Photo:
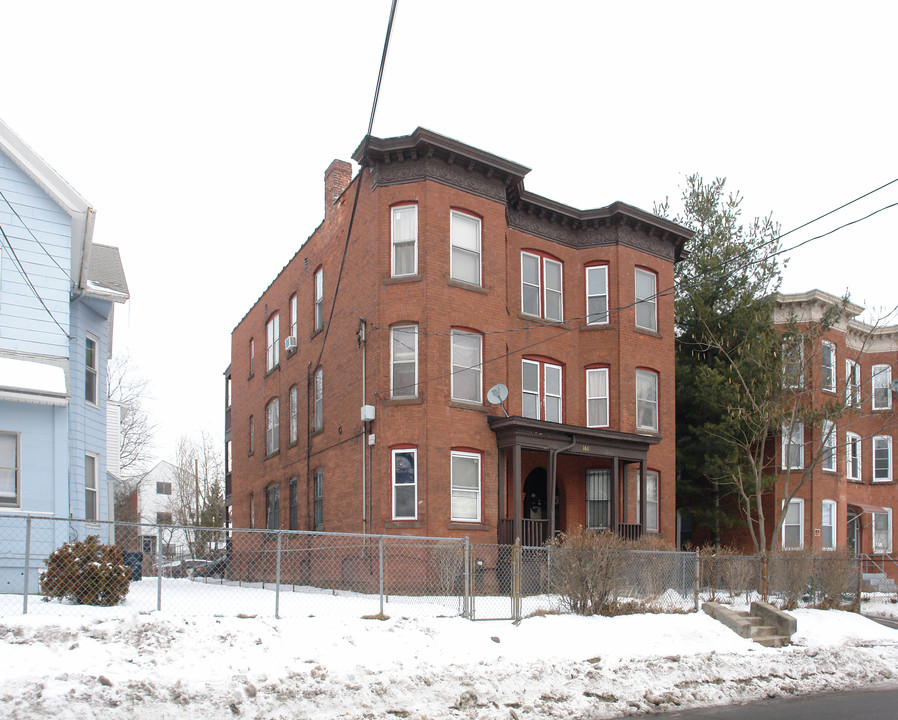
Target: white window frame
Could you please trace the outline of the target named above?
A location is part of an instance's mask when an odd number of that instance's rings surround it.
[[[822,341],[821,360],[821,385],[823,391],[836,393],[836,348],[834,343],[825,340]],[[826,380],[827,370],[830,378],[830,383],[826,384]],[[827,355],[829,352],[829,363],[827,363]]]
[[[610,499],[611,473],[609,469],[603,468],[592,468],[586,470],[586,520],[588,529],[608,529],[610,525]],[[590,523],[592,518],[594,522]],[[605,523],[601,524],[604,519]]]
[[[887,364],[877,364],[872,367],[872,410],[888,410],[892,408],[891,395],[891,366]],[[877,403],[877,391],[884,395],[885,399],[885,404]]]
[[[659,428],[659,400],[658,396],[659,384],[659,374],[652,370],[636,369],[636,426],[637,430],[646,430],[657,432]],[[647,403],[653,409],[654,421],[654,425],[640,425],[640,419],[641,413],[640,408]],[[640,398],[640,394],[641,388],[640,379],[644,379],[651,377],[654,398],[646,397]]]
[[[880,482],[891,482],[893,479],[892,444],[892,436],[888,435],[873,436],[873,475],[872,482],[876,483]],[[887,457],[886,475],[884,477],[878,475],[877,453],[880,446],[884,446]]]
[[[657,331],[657,274],[649,270],[635,267],[634,272],[635,323],[636,327],[652,331]],[[640,276],[651,279],[651,289],[649,293],[641,295],[638,288],[639,283],[638,279]],[[651,308],[651,324],[645,324],[640,322],[640,309],[644,309]]]
[[[265,409],[266,421],[266,448],[265,455],[269,456],[279,452],[279,398],[274,396],[267,404]]]
[[[788,519],[788,509],[786,512],[781,531],[781,541],[783,550],[800,550],[804,548],[804,499],[800,498],[793,498],[789,504],[797,504],[799,516],[798,529],[798,537],[799,541],[797,547],[789,546],[786,545],[786,533],[787,527],[795,527],[794,523],[787,523]],[[785,501],[781,504],[785,507]]]
[[[390,392],[392,398],[417,398],[418,372],[418,325],[407,325],[395,326],[391,328],[390,343]],[[397,367],[403,367],[412,365],[413,383],[397,386]]]
[[[416,520],[418,503],[417,492],[417,472],[418,468],[416,448],[392,449],[391,458],[392,502],[392,520]],[[397,455],[407,455],[412,457],[412,476],[413,478],[411,483],[397,483]],[[399,504],[397,498],[400,489],[407,489],[409,486],[412,490],[412,513],[409,515],[400,515],[397,510]]]
[[[610,426],[609,387],[609,368],[588,368],[586,372],[586,425],[593,428]],[[591,395],[591,384],[590,379],[593,377],[601,378],[596,382],[600,385],[598,392],[601,392],[601,385],[604,385],[604,394]],[[593,406],[597,408],[599,417],[604,413],[604,422],[599,422],[599,418],[592,411]]]
[[[21,480],[22,476],[21,465],[21,443],[19,433],[2,431],[0,435],[0,439],[5,439],[6,446],[12,449],[11,461],[0,454],[0,473],[7,478],[7,482],[11,477],[12,483],[12,493],[7,492],[0,496],[0,507],[8,507],[13,508],[21,506]]]
[[[291,297],[289,302],[290,312],[290,336],[291,336],[298,341],[298,299],[297,294],[294,293]]]
[[[645,531],[648,533],[659,533],[659,501],[660,479],[659,472],[652,470],[646,470],[646,518]],[[639,472],[637,472],[637,523],[641,522],[641,489],[642,485]],[[652,484],[654,488],[653,493],[651,489]]]
[[[545,319],[554,322],[563,322],[563,265],[561,261],[532,252],[522,251],[521,256],[521,312],[526,315]],[[536,284],[526,281],[524,269],[525,259],[529,259],[536,262],[538,277]],[[533,313],[525,305],[525,288],[536,288],[538,306]],[[558,296],[558,311],[557,316],[551,316],[548,309],[550,293]],[[558,288],[549,288],[549,267],[557,268],[558,276]]]
[[[482,334],[458,329],[451,329],[451,397],[453,401],[482,404],[482,374],[483,340]],[[456,341],[472,338],[477,338],[478,361],[473,365],[459,365],[456,361]],[[460,397],[456,390],[457,375],[463,374],[476,373],[476,397]]]
[[[279,347],[280,343],[279,312],[273,312],[266,324],[266,372],[270,372],[279,365]]]
[[[323,310],[323,268],[319,268],[315,271],[314,278],[314,288],[315,292],[314,307],[314,332],[318,332],[322,330],[324,325]]]
[[[799,388],[804,386],[804,349],[803,338],[800,336],[790,336],[783,338],[781,345],[782,359],[782,365],[783,387],[792,388]],[[792,358],[792,350],[797,348],[797,357]]]
[[[254,339],[250,339],[249,346],[249,375],[251,378],[254,374]]]
[[[789,425],[785,422],[781,429],[781,466],[782,470],[804,469],[804,447],[805,443],[804,434],[804,424],[801,422],[794,422],[791,427],[791,435],[787,436],[790,431]],[[792,464],[792,447],[797,447],[797,464]]]
[[[314,433],[323,429],[323,368],[319,367],[314,374],[314,393],[313,416],[312,429]]]
[[[860,382],[861,372],[859,363],[850,359],[846,359],[846,404],[849,406],[859,406],[861,403],[861,393]]]
[[[871,536],[872,550],[873,554],[891,554],[893,550],[893,543],[892,512],[891,508],[883,507],[884,512],[873,512],[873,520],[871,524]],[[886,516],[887,529],[886,527],[887,539],[887,544],[877,543],[877,523],[882,516]]]
[[[313,506],[315,530],[324,530],[323,513],[323,502],[324,498],[323,479],[323,468],[319,467],[314,470],[313,477]]]
[[[563,400],[564,386],[564,372],[562,366],[554,363],[527,359],[522,359],[522,415],[547,422],[555,422],[562,423],[564,419],[564,404]],[[524,368],[529,365],[536,367],[537,371],[538,386],[535,390],[524,386]],[[523,414],[524,396],[535,396],[537,405],[537,417]],[[550,392],[549,374],[558,372],[558,393]],[[557,417],[549,417],[550,399],[556,400],[558,409]]]
[[[451,488],[450,505],[450,516],[452,522],[480,522],[482,513],[481,505],[482,471],[481,454],[462,451],[451,451],[450,460],[450,484]],[[464,460],[471,460],[476,462],[477,470],[477,489],[455,486],[455,459]],[[471,496],[475,497],[476,517],[465,517],[457,515],[454,501],[456,497],[462,498]]]
[[[524,251],[522,251],[520,260],[521,282],[521,313],[529,316],[540,317],[542,308],[542,273],[540,259],[538,255]],[[535,268],[537,277],[535,283],[527,279],[527,273],[525,270],[525,264],[535,262]],[[528,308],[527,303],[528,299],[535,300],[536,308]]]
[[[395,206],[391,209],[391,277],[409,277],[417,275],[418,261],[417,243],[418,237],[418,204],[403,204]],[[397,263],[399,256],[397,249],[401,250],[406,248],[410,245],[412,255],[411,272],[400,272],[397,268]],[[411,238],[401,237],[402,216],[406,214],[412,214],[414,227]]]
[[[473,215],[455,210],[451,210],[450,215],[450,279],[471,285],[482,286],[482,224],[480,218]],[[457,253],[466,253],[476,257],[477,263],[477,276],[476,281],[456,276],[456,257]],[[456,227],[456,219],[460,222],[473,222],[476,226],[476,249],[465,247],[458,242],[459,236]]]
[[[821,443],[823,447],[821,454],[821,470],[824,472],[837,472],[838,467],[837,448],[837,429],[833,421],[827,420],[823,420],[822,429]]]
[[[98,454],[89,452],[85,452],[84,475],[85,499],[85,522],[95,524],[100,521],[100,486],[99,481],[100,459]],[[89,478],[89,467],[88,459],[92,460],[93,468],[93,477]]]
[[[97,407],[99,404],[99,367],[100,345],[99,338],[87,332],[85,339],[85,400],[88,404]],[[93,350],[93,357],[91,363],[91,345]],[[88,391],[92,388],[92,393]]]
[[[289,391],[289,443],[292,445],[298,442],[298,385],[292,385]]]
[[[856,481],[862,481],[862,445],[861,436],[855,433],[849,432],[846,435],[846,479]]]
[[[836,549],[837,545],[837,528],[838,524],[837,519],[837,503],[832,500],[824,499],[821,505],[821,548],[825,551],[832,551]],[[826,529],[829,528],[830,540],[829,544],[826,543]],[[830,512],[829,524],[826,523],[827,510]]]
[[[585,280],[586,308],[587,325],[603,325],[609,323],[609,312],[608,269],[608,265],[598,265],[585,268],[586,276]],[[598,292],[590,293],[591,276],[597,275],[601,277],[601,283],[604,287],[604,292]],[[599,298],[604,298],[604,310],[594,313],[590,312],[590,300]]]

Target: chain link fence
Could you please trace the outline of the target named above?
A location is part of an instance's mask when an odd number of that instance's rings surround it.
[[[67,519],[0,514],[0,616],[22,612],[62,614],[78,611],[71,601],[47,602],[44,584],[48,558],[59,546],[94,535],[120,548],[132,579],[122,607],[138,611],[165,610],[189,615],[300,616],[350,613],[371,616],[408,614],[459,615],[478,620],[513,620],[544,613],[620,614],[630,612],[692,612],[706,599],[741,604],[763,597],[786,609],[802,605],[844,607],[859,603],[861,588],[860,562],[847,556],[784,553],[765,558],[714,553],[622,549],[618,543],[602,549],[471,544],[465,539],[436,538],[100,523],[87,524]],[[103,564],[92,558],[77,558],[81,571]]]

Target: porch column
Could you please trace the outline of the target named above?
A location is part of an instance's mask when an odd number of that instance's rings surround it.
[[[646,511],[647,507],[647,499],[646,494],[647,482],[645,466],[645,459],[639,461],[639,475],[638,479],[639,485],[639,509],[640,531],[640,536],[644,535],[647,525]]]
[[[516,443],[513,447],[513,514],[514,536],[516,540],[522,539],[522,499],[521,494],[522,490],[521,477],[521,446]]]
[[[506,466],[507,462],[506,454],[504,449],[498,449],[498,517],[500,521],[506,519],[507,499],[507,489]]]
[[[557,452],[549,450],[549,463],[547,483],[548,527],[548,534],[547,539],[554,540],[556,519],[555,514],[556,469],[557,463]]]
[[[610,489],[609,502],[609,525],[612,532],[617,533],[619,521],[618,497],[619,469],[619,458],[616,456],[612,456]]]

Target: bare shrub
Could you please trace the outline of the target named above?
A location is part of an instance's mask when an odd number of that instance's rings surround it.
[[[560,597],[563,610],[582,615],[617,615],[617,590],[626,565],[626,557],[623,551],[628,545],[611,532],[595,532],[579,527],[569,533],[560,535],[552,542],[553,552],[553,589]]]
[[[810,551],[806,550],[781,551],[769,557],[768,578],[769,593],[776,598],[777,602],[782,609],[790,610],[795,609],[803,598],[809,597],[813,586],[815,561]]]
[[[457,542],[438,542],[430,550],[430,567],[437,595],[450,595],[457,594],[459,590],[463,571],[464,557],[463,546]]]
[[[857,591],[859,566],[857,561],[844,553],[829,553],[816,559],[814,576],[815,606],[821,609],[855,609],[858,601]]]

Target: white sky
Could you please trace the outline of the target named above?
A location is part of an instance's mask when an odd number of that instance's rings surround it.
[[[6,2],[2,8],[0,116],[94,205],[98,213],[94,241],[120,247],[132,297],[116,320],[116,351],[128,351],[140,371],[151,379],[159,458],[172,458],[176,437],[203,429],[222,436],[224,399],[222,373],[229,362],[231,329],[323,218],[323,172],[333,158],[348,159],[366,131],[390,0],[345,0],[334,3],[161,1],[142,4],[114,2]],[[446,3],[400,0],[374,130],[381,137],[407,134],[420,125],[533,168],[526,189],[579,208],[602,207],[618,199],[648,210],[667,195],[676,200],[685,175],[727,176],[729,188],[742,192],[746,217],[771,212],[786,231],[898,177],[894,40],[898,3],[766,2],[593,3],[568,0],[456,0]],[[793,253],[782,289],[795,292],[818,287],[876,310],[895,307],[897,207]],[[898,183],[786,240],[797,243],[898,201]]]

